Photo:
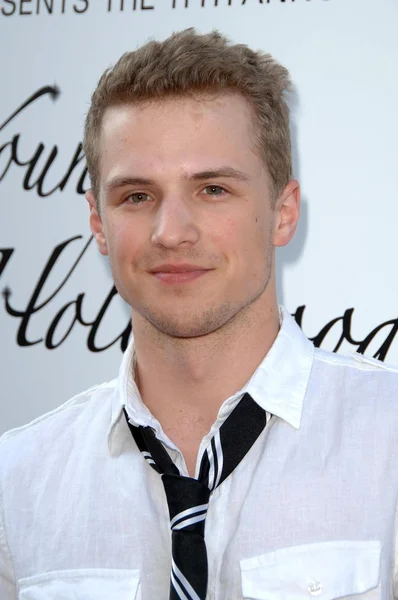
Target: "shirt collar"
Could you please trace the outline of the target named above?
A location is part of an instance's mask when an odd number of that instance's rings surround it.
[[[220,420],[224,421],[244,392],[248,392],[261,407],[268,412],[279,417],[298,430],[300,425],[304,399],[314,358],[314,346],[306,337],[293,318],[284,307],[280,307],[280,315],[281,327],[272,346],[250,379],[244,387],[224,402],[219,411]],[[134,341],[132,337],[122,359],[117,383],[112,400],[112,417],[108,435],[108,443],[111,453],[119,424],[125,406],[130,419],[134,424],[152,427],[160,439],[166,437],[160,425],[143,402],[134,379],[134,364],[135,360]]]
[[[281,328],[274,343],[248,383],[246,390],[261,407],[270,413],[279,417],[297,429],[300,428],[304,400],[314,359],[314,346],[306,337],[291,315],[284,308],[280,306]]]

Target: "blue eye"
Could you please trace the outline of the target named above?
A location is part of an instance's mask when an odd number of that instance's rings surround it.
[[[136,192],[131,194],[126,198],[126,200],[130,200],[131,199],[132,204],[140,204],[144,202],[149,198],[148,194],[140,192]]]
[[[218,196],[222,195],[225,191],[221,186],[215,185],[208,185],[210,186],[206,186],[205,189],[206,193],[211,196]]]

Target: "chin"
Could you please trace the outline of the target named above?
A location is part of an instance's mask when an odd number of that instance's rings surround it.
[[[200,314],[190,315],[184,315],[156,314],[149,312],[142,313],[142,316],[148,321],[160,332],[165,335],[176,338],[194,338],[208,335],[219,329],[229,321],[233,317],[235,313],[232,309],[231,305],[224,305],[217,310],[211,309],[204,311]]]

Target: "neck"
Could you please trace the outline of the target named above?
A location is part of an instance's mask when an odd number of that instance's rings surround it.
[[[267,289],[268,293],[262,296],[235,317],[227,324],[211,334],[195,338],[171,338],[162,334],[138,314],[133,316],[133,326],[137,361],[136,368],[136,382],[144,402],[169,437],[185,455],[191,453],[195,456],[202,439],[216,419],[220,407],[225,400],[244,386],[267,353],[276,338],[279,328],[279,316],[275,291]],[[270,295],[274,298],[270,303]]]

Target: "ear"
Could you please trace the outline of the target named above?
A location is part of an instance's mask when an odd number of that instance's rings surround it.
[[[102,255],[108,255],[108,249],[106,240],[103,228],[102,220],[98,211],[97,203],[92,190],[91,189],[86,192],[85,198],[88,202],[90,210],[90,216],[89,220],[90,226],[91,231],[96,241],[99,250]]]
[[[276,247],[284,246],[288,244],[293,237],[296,230],[300,212],[300,190],[299,183],[295,180],[291,180],[286,186],[278,198],[275,208],[275,224],[273,238],[273,245]]]

